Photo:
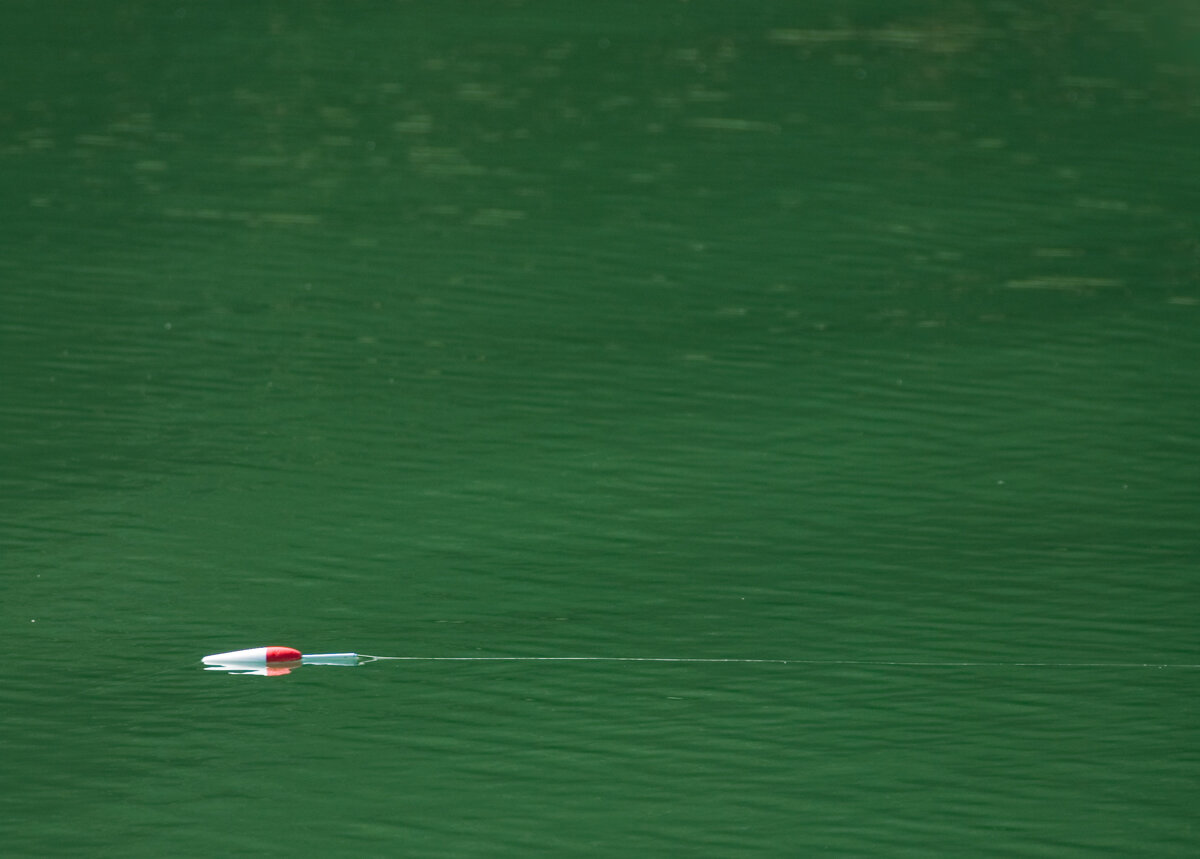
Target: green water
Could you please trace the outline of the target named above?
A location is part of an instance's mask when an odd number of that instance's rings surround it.
[[[894,2],[515,2],[98,4],[7,2],[0,37],[0,600],[6,662],[0,673],[0,853],[6,856],[1194,857],[1200,769],[1197,506],[1200,502],[1200,15],[1190,3]],[[203,654],[268,644],[402,656],[598,656],[808,660],[802,663],[388,662],[250,678],[202,670]]]

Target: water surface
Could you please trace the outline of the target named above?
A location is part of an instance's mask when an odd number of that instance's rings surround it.
[[[18,2],[0,39],[0,123],[3,580],[4,853],[16,856],[1193,856],[1199,746],[1196,669],[1116,666],[1196,664],[1197,440],[1200,17],[1187,5],[1021,3],[671,3],[211,4],[181,7],[126,1],[90,11]],[[248,678],[202,671],[203,654],[268,644],[393,655],[518,655],[800,659],[831,664],[399,662]],[[848,664],[844,661],[988,663],[962,666]]]

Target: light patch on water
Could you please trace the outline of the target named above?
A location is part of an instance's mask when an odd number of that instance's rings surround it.
[[[721,131],[748,132],[767,132],[776,133],[780,132],[780,126],[776,123],[734,118],[708,117],[691,119],[687,123],[690,127]]]
[[[1058,276],[1043,276],[1025,279],[1011,280],[1005,284],[1008,288],[1025,289],[1077,290],[1084,289],[1117,287],[1122,286],[1124,282],[1120,279],[1096,277]]]

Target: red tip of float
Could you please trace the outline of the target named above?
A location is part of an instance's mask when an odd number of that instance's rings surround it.
[[[265,660],[267,663],[286,662],[294,662],[299,661],[303,658],[301,652],[293,648],[280,646],[266,646]]]
[[[205,656],[202,661],[208,665],[243,666],[263,666],[268,664],[277,665],[288,663],[299,663],[302,659],[302,653],[294,648],[278,646],[268,646]]]

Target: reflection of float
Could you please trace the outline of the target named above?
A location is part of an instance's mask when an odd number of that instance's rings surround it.
[[[268,676],[278,676],[288,674],[294,669],[302,665],[332,665],[349,666],[358,665],[363,659],[356,653],[303,654],[294,648],[277,646],[269,646],[222,653],[206,656],[202,660],[207,670],[224,671],[229,673]]]

